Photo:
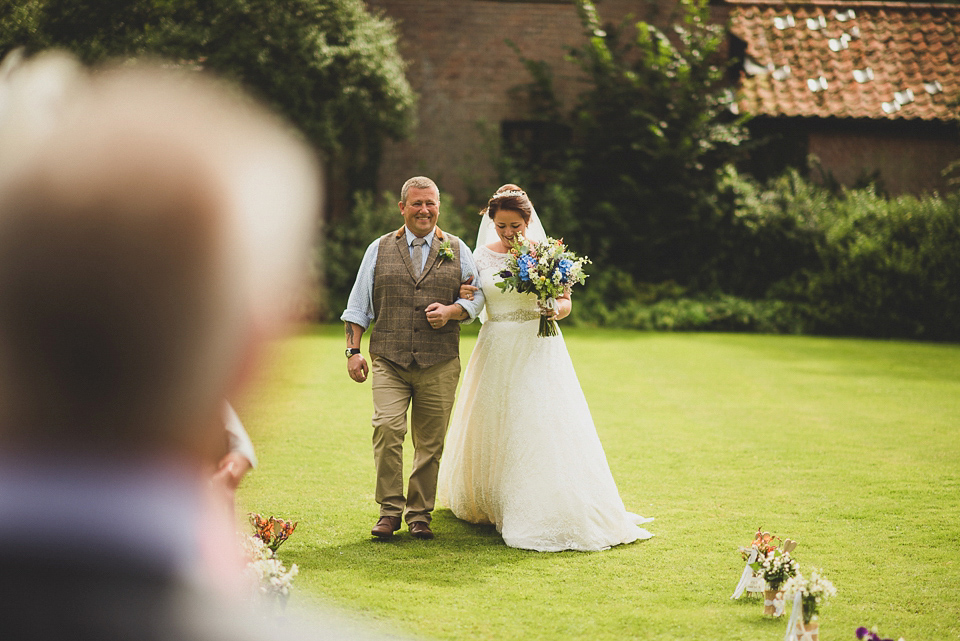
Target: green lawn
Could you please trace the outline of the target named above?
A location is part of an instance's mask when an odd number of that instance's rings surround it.
[[[434,514],[435,541],[412,540],[404,528],[392,543],[372,542],[369,532],[377,517],[370,436],[371,386],[350,381],[345,372],[341,326],[324,326],[282,343],[257,394],[239,409],[258,449],[260,467],[247,478],[238,498],[242,508],[295,519],[301,523],[279,556],[300,566],[294,603],[336,602],[393,631],[436,639],[704,639],[780,641],[786,621],[764,619],[757,599],[730,600],[743,566],[736,546],[748,544],[758,526],[800,542],[795,554],[802,567],[820,566],[840,592],[821,614],[822,640],[854,639],[855,627],[878,625],[882,635],[921,641],[960,638],[960,346],[783,336],[642,333],[612,330],[566,329],[567,342],[626,507],[657,520],[648,525],[654,539],[597,553],[539,553],[506,548],[493,528],[463,524],[442,508]],[[475,327],[461,341],[464,365],[473,346]]]

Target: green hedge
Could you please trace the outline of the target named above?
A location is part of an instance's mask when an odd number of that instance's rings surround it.
[[[655,284],[639,282],[631,273],[607,264],[594,263],[586,285],[575,290],[574,323],[641,329],[687,331],[743,331],[773,333],[810,333],[956,341],[960,336],[960,193],[887,199],[870,188],[832,191],[789,172],[763,185],[728,169],[717,198],[720,221],[715,227],[714,251],[704,257],[701,280],[681,285],[671,280]],[[336,318],[342,310],[365,247],[372,239],[402,223],[389,193],[378,200],[367,194],[359,196],[352,218],[328,226],[324,260],[328,293],[325,318]],[[446,195],[440,225],[472,242],[477,221],[475,211],[457,209]]]
[[[816,248],[819,261],[816,267],[802,270],[772,288],[771,295],[808,303],[813,314],[813,331],[824,333],[951,340],[960,339],[960,195],[914,197],[905,195],[888,201],[866,189],[847,193],[836,200],[830,216],[825,216]]]
[[[803,179],[797,172],[788,172],[763,186],[729,169],[719,198],[725,222],[717,227],[715,254],[707,258],[701,282],[680,286],[671,281],[658,284],[639,283],[623,271],[595,265],[593,275],[578,298],[575,320],[582,323],[645,329],[812,333],[957,341],[960,336],[960,194],[883,197],[870,188],[834,192]]]

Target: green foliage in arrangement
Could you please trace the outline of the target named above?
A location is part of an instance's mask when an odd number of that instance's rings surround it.
[[[625,507],[657,519],[647,526],[655,538],[597,553],[540,553],[506,548],[494,527],[465,524],[440,505],[433,522],[435,541],[412,540],[404,527],[391,543],[372,542],[368,532],[377,518],[370,424],[372,406],[370,386],[346,378],[341,325],[321,326],[282,344],[261,390],[237,408],[257,447],[259,467],[248,475],[238,493],[240,521],[251,511],[298,520],[297,532],[278,552],[283,562],[300,566],[287,612],[315,603],[338,603],[390,633],[448,641],[611,640],[641,638],[656,641],[781,641],[787,620],[764,618],[761,598],[730,599],[745,564],[738,550],[760,527],[800,543],[792,553],[805,575],[810,567],[820,567],[838,591],[821,613],[821,638],[853,639],[858,626],[879,626],[909,640],[954,639],[960,636],[957,547],[960,543],[960,448],[956,418],[960,413],[960,346],[796,336],[655,333],[570,327],[562,320],[561,326]],[[460,349],[465,363],[473,347],[475,327],[469,325]]]
[[[0,55],[20,45],[31,51],[52,47],[69,50],[88,63],[153,55],[208,69],[235,80],[272,105],[299,127],[317,147],[338,159],[336,166],[352,189],[369,188],[378,163],[383,139],[405,137],[413,122],[414,94],[404,75],[404,64],[399,54],[393,22],[369,12],[362,0],[209,0],[153,0],[146,2],[87,0],[0,0]]]

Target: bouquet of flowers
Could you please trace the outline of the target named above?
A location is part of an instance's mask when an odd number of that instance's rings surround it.
[[[249,513],[248,516],[255,531],[254,535],[267,547],[274,552],[286,541],[296,528],[297,522],[287,521],[281,518],[271,516],[267,519],[256,513]]]
[[[769,532],[764,532],[759,528],[752,542],[749,547],[740,546],[739,550],[744,560],[748,560],[754,548],[757,550],[757,558],[764,558],[779,547],[780,538],[773,535]]]
[[[797,562],[791,557],[789,552],[784,552],[779,549],[774,548],[750,565],[757,574],[763,578],[772,590],[779,590],[781,585],[789,579],[796,576],[798,572]]]
[[[832,583],[821,575],[820,570],[813,568],[808,579],[798,572],[785,581],[784,592],[787,597],[798,593],[801,595],[804,624],[808,624],[815,618],[820,607],[825,604],[828,598],[836,595],[836,590]]]
[[[591,262],[585,257],[579,257],[565,247],[562,241],[549,238],[540,243],[532,242],[521,235],[515,241],[507,256],[507,268],[499,274],[503,280],[495,285],[504,292],[535,293],[542,313],[556,309],[556,299],[575,284],[583,284],[587,275],[583,272],[583,266]],[[554,320],[541,315],[538,337],[557,336],[558,330]]]

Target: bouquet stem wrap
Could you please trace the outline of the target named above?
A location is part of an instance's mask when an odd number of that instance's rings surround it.
[[[538,305],[542,311],[539,321],[538,337],[545,337],[556,336],[559,332],[557,322],[542,312],[556,311],[556,299],[551,297],[544,301],[538,300]]]

